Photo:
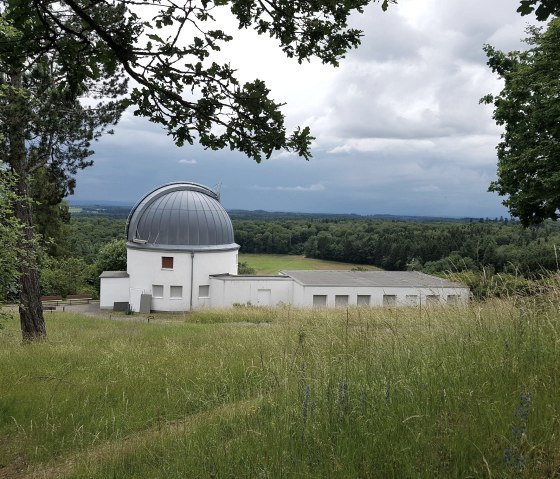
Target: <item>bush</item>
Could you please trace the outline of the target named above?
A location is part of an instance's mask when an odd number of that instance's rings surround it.
[[[250,266],[249,266],[247,262],[240,262],[238,265],[238,274],[243,275],[255,275],[256,273],[256,269]]]
[[[542,283],[538,281],[527,279],[521,276],[504,273],[493,274],[486,271],[465,271],[461,272],[451,273],[447,275],[447,279],[465,284],[469,287],[474,298],[479,299],[484,299],[492,297],[499,297],[524,296],[536,294],[543,291]]]
[[[113,240],[100,248],[96,263],[98,272],[100,273],[104,271],[126,271],[127,267],[127,259],[126,240]]]
[[[97,290],[95,286],[97,281],[97,271],[95,265],[88,265],[82,258],[55,259],[47,257],[43,259],[41,267],[41,293],[44,295],[60,295],[64,297],[70,294],[87,294],[97,298]]]

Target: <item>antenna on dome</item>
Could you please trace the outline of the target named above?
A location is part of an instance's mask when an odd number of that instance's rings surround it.
[[[221,193],[222,182],[221,181],[217,183],[213,189],[216,194],[218,198],[218,201],[220,201]]]

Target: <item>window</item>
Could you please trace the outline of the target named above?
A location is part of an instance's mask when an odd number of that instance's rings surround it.
[[[313,295],[313,306],[316,307],[325,307],[327,303],[327,296],[325,295]]]
[[[406,304],[410,306],[418,305],[418,295],[406,295],[405,301],[406,299]]]
[[[172,257],[162,257],[162,269],[173,269],[173,262],[174,258]]]
[[[458,304],[459,300],[459,295],[448,295],[447,298],[447,303],[455,305]]]
[[[349,301],[349,296],[347,295],[335,295],[335,306],[347,306]]]
[[[183,290],[182,286],[171,286],[170,289],[170,295],[171,299],[181,299],[182,297],[182,290]]]
[[[429,305],[435,305],[439,304],[440,296],[438,295],[426,295],[426,304]]]
[[[209,295],[209,290],[210,286],[208,285],[200,285],[199,288],[199,298],[207,298],[211,295]]]
[[[152,285],[152,294],[153,298],[163,298],[163,294],[164,290],[163,289],[163,285]]]
[[[386,306],[395,306],[397,302],[397,296],[395,295],[383,295],[383,305]]]
[[[371,297],[370,295],[357,295],[357,305],[360,306],[368,306],[370,305]]]

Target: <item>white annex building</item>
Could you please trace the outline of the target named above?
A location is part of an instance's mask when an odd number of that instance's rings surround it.
[[[205,186],[188,182],[178,182],[164,185],[150,192],[135,205],[127,219],[127,271],[106,271],[101,274],[100,308],[111,309],[125,305],[136,312],[163,311],[188,311],[201,308],[221,308],[241,304],[268,306],[282,303],[300,307],[321,306],[377,306],[416,305],[467,302],[470,290],[464,285],[417,272],[363,271],[283,271],[277,276],[249,276],[237,275],[239,245],[234,242],[233,227],[229,216],[220,203],[218,194]]]

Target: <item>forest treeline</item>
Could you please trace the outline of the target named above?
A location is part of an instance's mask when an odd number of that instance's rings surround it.
[[[560,224],[548,221],[537,227],[524,228],[518,222],[505,220],[454,220],[430,221],[395,219],[357,219],[330,217],[312,218],[306,217],[295,219],[234,219],[235,241],[240,244],[242,253],[294,254],[316,258],[377,266],[386,270],[416,270],[432,274],[449,275],[468,284],[477,296],[515,292],[530,292],[539,286],[539,278],[558,269],[558,248],[560,244]],[[114,215],[72,213],[60,215],[58,221],[39,221],[38,227],[44,236],[43,247],[41,254],[42,294],[98,293],[98,276],[104,270],[126,268],[125,236],[125,219],[122,214]]]
[[[387,220],[333,220],[326,219],[315,221],[234,221],[235,238],[244,253],[302,254],[309,257],[354,263],[370,264],[388,270],[421,270],[429,273],[487,269],[493,272],[503,272],[520,274],[526,277],[538,276],[544,272],[558,269],[556,246],[560,247],[560,224],[548,221],[538,227],[524,228],[518,223],[505,220],[473,220],[461,222],[422,222]]]

